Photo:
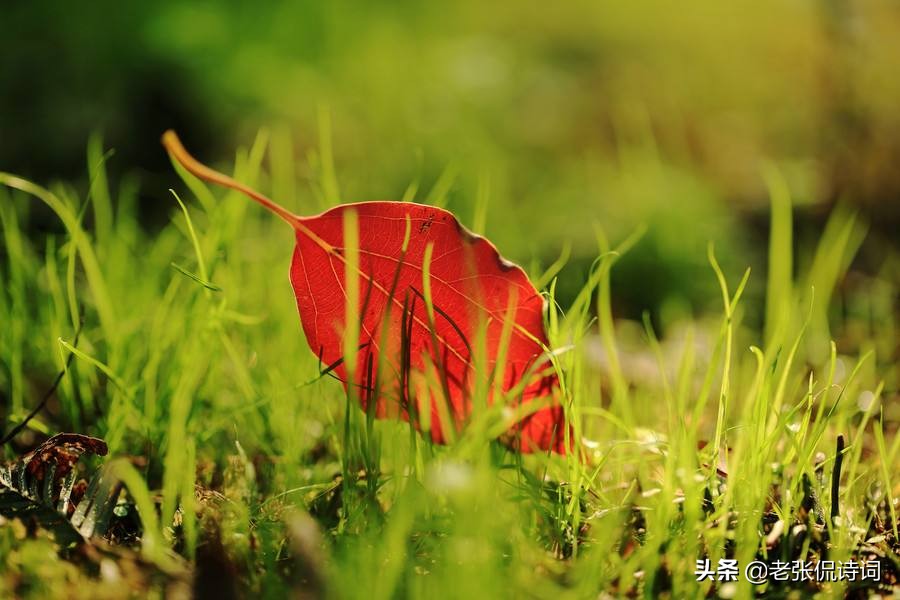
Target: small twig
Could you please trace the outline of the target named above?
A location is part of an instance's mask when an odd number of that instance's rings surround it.
[[[36,407],[27,415],[23,421],[7,433],[0,442],[0,446],[7,444],[26,427],[31,420],[43,409],[60,384],[63,378],[67,372],[74,358],[74,353],[69,353],[63,368],[58,374],[53,383]],[[74,337],[73,346],[77,346],[79,337],[83,326],[83,316],[79,321],[79,325]]]
[[[812,483],[812,480],[806,472],[802,476],[803,498],[801,505],[808,513],[812,513],[815,523],[820,524],[824,522],[824,512],[817,493]]]
[[[831,484],[831,515],[832,521],[839,516],[839,493],[843,455],[845,444],[843,435],[839,435],[837,439],[837,444],[835,460],[833,468]]]

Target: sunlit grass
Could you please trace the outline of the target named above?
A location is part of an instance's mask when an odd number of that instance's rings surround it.
[[[694,570],[698,558],[770,559],[865,558],[879,550],[896,570],[896,505],[900,438],[886,434],[879,403],[897,387],[877,350],[897,334],[889,323],[861,346],[844,353],[831,341],[844,325],[829,312],[833,294],[866,232],[856,217],[840,209],[833,214],[810,265],[794,274],[790,196],[774,167],[768,174],[773,206],[764,333],[744,326],[743,286],[764,274],[723,272],[710,246],[708,277],[721,291],[721,313],[664,327],[615,320],[610,273],[641,240],[643,229],[619,241],[597,230],[597,258],[573,303],[561,307],[554,297],[558,278],[570,276],[561,262],[529,274],[546,284],[548,331],[567,415],[577,435],[577,451],[567,456],[517,455],[492,439],[501,411],[478,417],[447,446],[434,446],[404,422],[378,421],[359,410],[356,392],[319,373],[322,366],[303,340],[287,275],[294,234],[232,192],[212,191],[179,169],[188,191],[156,199],[171,204],[170,224],[151,234],[138,222],[134,187],[110,191],[99,141],[89,146],[90,192],[83,197],[64,185],[47,188],[1,173],[0,204],[4,238],[0,303],[0,384],[8,398],[5,431],[24,417],[42,385],[76,353],[53,408],[31,421],[27,436],[68,429],[103,437],[114,456],[142,456],[133,466],[118,467],[142,513],[145,532],[138,547],[149,564],[178,581],[177,555],[184,572],[209,570],[210,554],[222,553],[243,592],[278,597],[289,588],[313,585],[337,597],[596,597],[600,592],[687,597],[706,595],[714,583],[697,581]],[[84,595],[110,582],[62,565],[67,559],[44,551],[46,541],[27,539],[5,526],[0,541],[17,578],[0,577],[0,591],[23,585],[30,594],[63,587]],[[275,190],[295,190],[288,144],[276,142],[269,153],[272,174],[266,172],[267,136],[261,134],[250,149],[236,154],[235,179]],[[322,203],[340,199],[325,127],[316,170]],[[29,238],[21,225],[31,212],[50,209],[63,228],[42,238]],[[831,496],[837,435],[847,439],[840,499]],[[428,191],[410,187],[409,197],[445,202],[450,169]],[[758,590],[742,578],[730,592],[746,597]],[[347,336],[344,364],[355,365],[356,341]],[[141,582],[162,596],[165,577]],[[839,596],[846,583],[832,583],[826,590]],[[358,315],[347,310],[348,332]],[[784,532],[769,537],[779,521]]]

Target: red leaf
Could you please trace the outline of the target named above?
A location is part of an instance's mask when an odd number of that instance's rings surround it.
[[[364,409],[374,399],[376,416],[412,419],[418,428],[428,430],[434,442],[445,443],[452,435],[446,419],[456,433],[471,415],[476,377],[503,377],[498,389],[516,404],[540,400],[545,405],[518,421],[506,439],[522,452],[551,449],[565,454],[565,422],[562,408],[554,398],[559,384],[546,356],[547,340],[543,325],[543,300],[520,267],[505,261],[489,241],[464,229],[451,213],[439,208],[406,202],[369,202],[340,205],[314,217],[297,217],[255,191],[197,162],[185,151],[173,131],[162,136],[165,147],[188,171],[203,179],[237,189],[280,216],[296,230],[296,240],[290,276],[307,342],[322,362],[347,385],[347,368],[343,363],[347,272],[358,281],[359,348],[352,380]],[[358,221],[358,263],[352,264],[345,255],[344,238],[345,216],[353,210]],[[431,307],[429,311],[423,279],[425,271],[429,271]],[[429,246],[431,261],[425,265]],[[513,322],[503,328],[509,315]],[[492,390],[492,382],[481,387]]]

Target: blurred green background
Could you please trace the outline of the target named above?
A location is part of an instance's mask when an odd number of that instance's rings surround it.
[[[230,166],[235,147],[248,145],[260,129],[269,129],[273,144],[293,148],[295,161],[269,168],[294,174],[295,185],[268,191],[301,214],[323,209],[315,184],[323,135],[331,141],[341,200],[399,199],[413,185],[419,201],[442,196],[466,224],[482,227],[506,256],[525,264],[550,264],[570,242],[573,255],[559,282],[561,300],[570,299],[597,253],[596,223],[615,241],[644,223],[649,234],[614,274],[615,310],[622,316],[694,315],[719,301],[704,249],[711,239],[730,275],[754,266],[749,295],[759,300],[764,292],[769,205],[764,166],[774,165],[788,184],[796,206],[797,269],[802,270],[829,212],[840,202],[859,210],[871,228],[853,267],[864,279],[898,280],[897,242],[900,214],[900,5],[879,1],[695,3],[690,10],[669,2],[482,3],[346,2],[315,3],[157,2],[128,5],[100,0],[73,7],[61,1],[7,3],[0,52],[0,169],[39,180],[87,181],[84,145],[96,130],[116,153],[107,161],[114,185],[140,178],[142,216],[150,229],[166,222],[172,203],[160,200],[176,180],[158,141],[162,130],[174,126],[197,156],[219,166]],[[52,215],[34,211],[28,226],[34,231],[59,227]],[[488,199],[486,212],[479,217],[478,198]],[[762,314],[750,314],[748,322],[761,324]]]

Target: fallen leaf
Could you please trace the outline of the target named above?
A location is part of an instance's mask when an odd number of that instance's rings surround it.
[[[59,433],[48,439],[34,450],[11,463],[0,465],[0,514],[12,517],[32,516],[45,527],[54,531],[59,541],[71,542],[77,539],[73,534],[78,534],[85,539],[106,534],[122,484],[103,470],[98,468],[88,481],[78,480],[75,465],[84,454],[105,456],[108,450],[105,442],[100,439],[76,433]]]
[[[340,205],[313,217],[298,217],[252,189],[195,161],[187,152],[171,130],[162,137],[169,154],[196,177],[240,191],[273,212],[293,227],[296,237],[290,276],[303,328],[311,349],[345,385],[354,385],[364,410],[374,401],[375,416],[409,419],[421,430],[428,431],[434,443],[447,443],[471,416],[477,377],[486,377],[487,403],[494,403],[497,393],[527,413],[526,403],[541,401],[543,406],[519,419],[504,440],[522,452],[551,449],[565,454],[565,414],[558,402],[558,381],[547,356],[548,344],[543,322],[544,301],[521,268],[503,259],[489,241],[466,230],[450,212],[439,208],[407,202],[368,202]],[[346,323],[347,282],[356,278],[358,293],[359,348],[353,370],[343,364]],[[358,262],[348,259],[354,248],[345,248],[344,229],[351,211],[358,225]],[[482,352],[477,351],[477,341],[484,340]]]

